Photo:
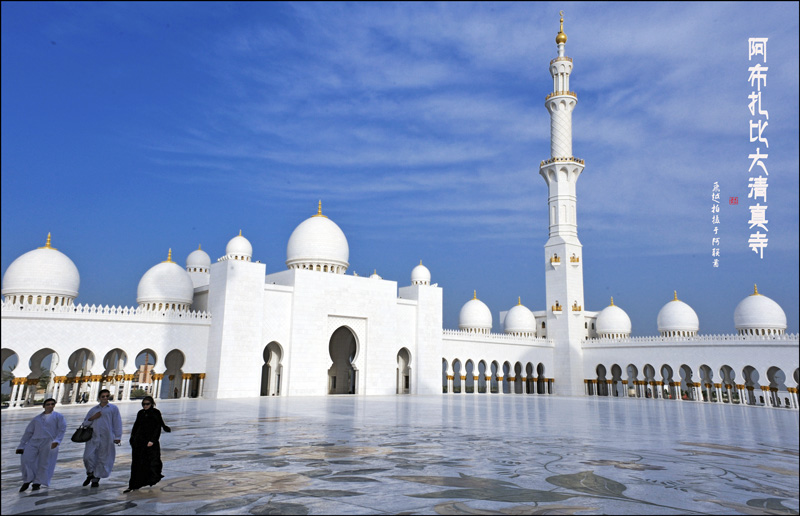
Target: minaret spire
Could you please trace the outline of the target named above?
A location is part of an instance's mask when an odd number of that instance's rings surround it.
[[[551,141],[550,146],[550,157],[540,163],[540,173],[548,187],[549,238],[546,243],[544,260],[546,289],[546,306],[555,306],[558,300],[573,300],[573,307],[583,307],[584,303],[582,246],[578,238],[576,183],[584,168],[584,161],[573,156],[572,141],[572,113],[578,101],[576,93],[570,90],[570,76],[573,69],[573,60],[564,53],[567,36],[564,32],[562,10],[559,29],[555,39],[558,55],[549,62],[549,71],[553,81],[552,91],[545,97],[545,106],[550,116]],[[554,340],[556,368],[565,375],[558,392],[569,395],[578,395],[583,393],[583,371],[582,344],[586,337],[586,320],[582,317],[562,317],[550,311],[547,316],[547,338]],[[575,256],[566,266],[559,266],[560,260],[553,258]]]

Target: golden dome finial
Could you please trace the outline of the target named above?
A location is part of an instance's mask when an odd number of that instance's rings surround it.
[[[567,35],[563,32],[563,11],[560,11],[560,28],[556,38],[556,43],[559,44],[566,43],[567,39]]]
[[[421,259],[419,265],[422,265],[422,261]]]
[[[161,263],[174,263],[171,259],[171,247],[168,252],[168,259]]]
[[[321,200],[319,200],[318,205],[318,210],[317,214],[314,215],[314,217],[323,217],[327,218],[327,216],[323,215],[321,209]]]
[[[611,300],[610,306],[614,306],[613,300],[613,296],[612,295]]]
[[[674,291],[674,297],[673,301],[678,301],[677,292],[678,291]]]
[[[753,295],[761,295],[758,292],[757,288],[757,284],[754,283],[754,291]],[[48,240],[48,245],[49,243],[49,238]]]
[[[51,244],[51,233],[48,232],[48,234],[45,246],[39,247],[39,249],[49,249],[56,250],[56,248],[52,247]]]
[[[473,299],[473,300],[477,299],[476,290],[474,290]]]
[[[198,246],[198,250],[202,250],[201,245],[200,243]]]
[[[521,304],[521,296],[518,296],[518,306],[522,305]]]
[[[240,228],[239,235],[237,236],[242,236],[242,231]]]

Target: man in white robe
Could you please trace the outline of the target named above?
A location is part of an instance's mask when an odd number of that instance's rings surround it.
[[[59,413],[53,411],[56,404],[55,399],[49,398],[43,404],[44,412],[34,417],[28,425],[16,450],[16,454],[21,454],[21,465],[23,484],[19,491],[24,492],[32,482],[33,484],[32,490],[39,490],[41,485],[49,486],[55,467],[58,454],[58,448],[65,434],[66,424],[64,417]]]
[[[99,487],[99,480],[110,476],[115,459],[115,445],[121,444],[122,428],[121,416],[117,407],[109,403],[110,391],[104,388],[99,393],[100,403],[89,411],[83,422],[84,426],[91,426],[93,430],[92,438],[86,443],[83,459],[87,474],[88,475],[82,486],[87,486],[91,482],[91,487]]]

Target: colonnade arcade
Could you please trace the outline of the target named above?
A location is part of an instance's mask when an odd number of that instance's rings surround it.
[[[442,362],[442,383],[443,393],[461,394],[465,393],[490,394],[553,394],[554,378],[548,378],[545,374],[545,366],[541,363],[534,365],[531,361],[524,364],[518,361],[513,364],[508,361],[502,362],[481,360],[476,363],[471,359],[462,362],[459,358],[449,362],[443,357]]]
[[[68,357],[66,368],[60,367],[60,355],[51,348],[43,348],[32,354],[28,362],[29,373],[24,376],[15,376],[26,372],[25,368],[20,366],[20,356],[11,349],[2,348],[3,393],[10,391],[8,402],[10,408],[19,408],[36,404],[47,398],[54,398],[61,404],[93,403],[97,401],[99,390],[108,389],[111,393],[112,401],[121,402],[151,394],[155,399],[166,399],[186,397],[202,397],[205,378],[205,373],[190,373],[183,370],[185,357],[182,351],[174,349],[167,353],[162,365],[153,349],[142,349],[131,362],[125,350],[116,348],[106,353],[100,363],[92,351],[86,348],[77,349]],[[66,374],[58,374],[66,370]]]
[[[613,364],[609,368],[599,363],[595,369],[596,377],[584,379],[585,394],[591,396],[603,396],[707,402],[798,409],[797,389],[800,382],[800,369],[795,369],[788,383],[785,372],[775,365],[761,372],[751,365],[746,366],[738,373],[729,365],[722,365],[717,370],[705,364],[695,369],[685,363],[674,369],[670,364],[662,364],[657,370],[652,364],[646,364],[640,369],[634,364],[626,365],[624,374],[621,365]]]

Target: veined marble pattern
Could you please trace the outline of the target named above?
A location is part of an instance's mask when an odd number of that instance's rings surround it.
[[[4,514],[641,514],[798,514],[798,411],[659,400],[554,397],[521,395],[455,395],[433,396],[260,398],[227,400],[163,400],[157,404],[174,433],[161,435],[165,477],[159,485],[125,495],[130,467],[129,432],[140,404],[119,404],[125,431],[112,477],[102,480],[100,488],[83,488],[82,446],[65,438],[51,487],[20,493],[19,457],[13,453],[27,422],[42,409],[2,410],[2,509]],[[91,405],[56,407],[67,419],[69,437]]]

